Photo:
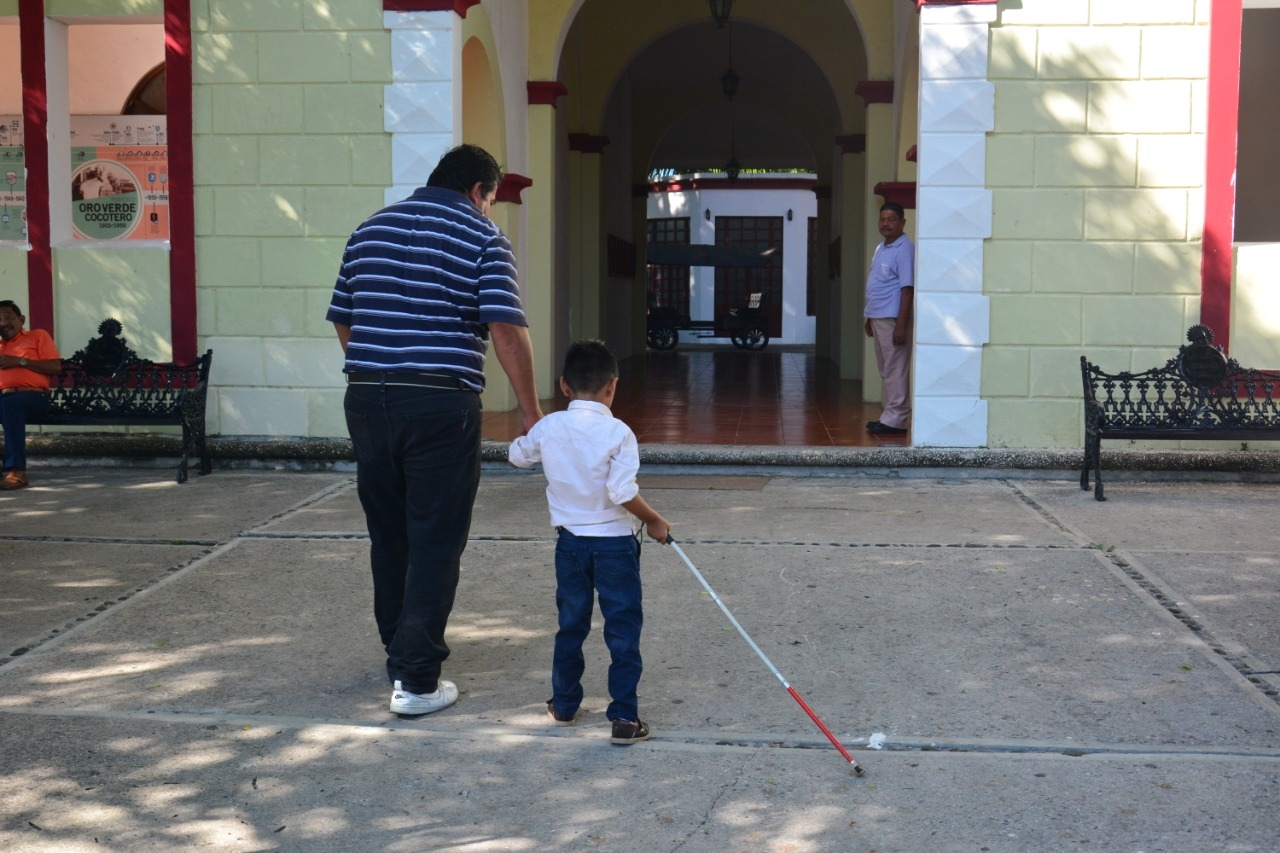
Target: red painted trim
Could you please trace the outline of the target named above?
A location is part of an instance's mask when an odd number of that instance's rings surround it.
[[[575,152],[597,154],[602,153],[604,148],[611,142],[607,136],[595,135],[584,133],[570,133],[568,137],[570,150]]]
[[[465,20],[468,8],[479,4],[482,0],[383,0],[383,11],[409,12],[453,11]]]
[[[872,189],[875,194],[883,197],[886,202],[895,202],[902,205],[904,209],[916,209],[917,182],[880,182]]]
[[[559,81],[527,81],[528,104],[532,105],[549,105],[555,108],[557,99],[568,94],[567,86]]]
[[[835,143],[840,148],[841,154],[860,154],[866,152],[866,134],[849,134],[835,136]]]
[[[514,173],[506,173],[497,190],[495,201],[521,204],[522,200],[520,195],[523,190],[533,185],[533,179]]]
[[[713,177],[705,178],[650,182],[647,186],[647,193],[661,193],[706,190],[814,190],[817,185],[817,180],[800,178],[790,179],[740,178],[732,182],[725,178]]]
[[[193,129],[193,91],[191,17],[191,0],[164,0],[168,154],[170,233],[170,271],[171,337],[174,362],[191,364],[197,357],[197,303]]]
[[[29,250],[27,254],[28,291],[26,310],[29,328],[40,328],[54,335],[53,277],[50,238],[49,155],[47,133],[47,90],[43,0],[19,0],[19,28],[21,56],[25,167],[27,172],[26,203]]]
[[[1234,226],[1241,41],[1243,12],[1241,0],[1214,0],[1211,6],[1207,121],[1207,149],[1204,229],[1202,247],[1200,321],[1213,330],[1215,341],[1225,349],[1229,349],[1231,305],[1232,248]]]
[[[885,103],[890,105],[893,101],[894,84],[892,80],[877,81],[869,80],[859,81],[855,86],[855,93],[863,98],[865,105]]]
[[[917,162],[918,158],[918,145],[912,145],[905,154],[905,160],[909,162]]]

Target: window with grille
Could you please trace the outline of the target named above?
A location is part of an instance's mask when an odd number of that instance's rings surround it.
[[[717,267],[715,274],[715,314],[717,318],[727,316],[729,309],[747,306],[751,293],[763,293],[761,308],[768,325],[769,337],[780,337],[782,332],[781,323],[783,287],[783,217],[715,217],[716,245],[758,250],[774,249],[766,265],[755,267]]]
[[[650,308],[659,306],[673,309],[681,315],[688,316],[689,309],[690,268],[686,266],[674,266],[649,264],[647,270],[648,304]],[[649,219],[647,225],[648,230],[647,239],[649,243],[667,243],[690,244],[690,221],[688,217]]]

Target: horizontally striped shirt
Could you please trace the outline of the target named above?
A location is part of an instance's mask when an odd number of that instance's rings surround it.
[[[509,239],[460,192],[423,186],[408,198],[377,212],[356,229],[348,241],[327,315],[328,321],[351,328],[344,370],[434,373],[455,376],[473,390],[481,391],[489,322],[527,326],[518,290],[514,260]]]

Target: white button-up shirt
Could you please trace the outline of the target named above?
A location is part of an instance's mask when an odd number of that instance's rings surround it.
[[[541,419],[527,434],[514,440],[509,448],[509,461],[517,467],[526,468],[541,461],[548,484],[546,492],[552,526],[563,527],[578,536],[608,536],[633,535],[634,528],[631,516],[621,505],[640,494],[636,479],[639,466],[638,444],[632,431],[625,423],[613,417],[607,405],[589,401],[571,401],[567,411],[554,412]]]

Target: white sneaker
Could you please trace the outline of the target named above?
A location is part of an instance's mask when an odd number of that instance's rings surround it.
[[[458,687],[451,681],[440,679],[436,691],[426,695],[413,694],[403,689],[400,680],[394,681],[394,688],[389,707],[392,713],[407,715],[422,715],[438,711],[448,707],[458,700]]]

